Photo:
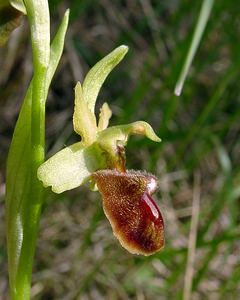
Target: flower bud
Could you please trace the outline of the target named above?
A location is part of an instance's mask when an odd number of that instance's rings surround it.
[[[125,173],[114,170],[99,170],[101,171],[94,172],[92,176],[96,182],[103,199],[103,207],[105,214],[109,220],[115,235],[119,240],[122,246],[130,252],[134,254],[150,255],[160,250],[164,245],[164,222],[160,211],[155,202],[151,196],[156,190],[157,186],[157,180],[155,176],[143,172],[130,170]]]

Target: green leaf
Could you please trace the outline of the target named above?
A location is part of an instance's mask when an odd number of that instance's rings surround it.
[[[104,161],[104,156],[101,156],[102,152],[96,144],[86,147],[80,142],[72,145],[60,151],[53,156],[40,166],[38,170],[38,177],[43,183],[45,187],[51,186],[53,192],[57,193],[61,193],[67,190],[70,190],[77,187],[81,185],[90,179],[91,174],[98,169],[107,167]]]
[[[95,104],[99,91],[105,80],[108,75],[112,70],[124,57],[128,50],[128,46],[123,45],[121,46],[120,46],[114,50],[93,66],[88,73],[83,83],[83,95],[84,101],[86,101],[90,110],[94,113],[94,110]]]
[[[84,145],[90,145],[96,140],[97,128],[96,122],[96,118],[93,112],[90,111],[87,104],[83,99],[81,84],[78,82],[75,88],[75,104],[73,118],[73,124],[75,132],[79,134],[82,138],[82,141]]]
[[[51,44],[50,51],[50,63],[48,67],[47,78],[47,82],[46,93],[48,89],[59,62],[63,51],[64,43],[69,20],[69,9],[67,9],[65,13],[61,23],[55,36]]]

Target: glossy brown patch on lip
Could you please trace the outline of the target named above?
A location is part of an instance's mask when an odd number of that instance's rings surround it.
[[[119,240],[122,246],[130,252],[136,254],[150,255],[160,250],[164,245],[164,222],[160,211],[155,202],[151,196],[155,191],[157,186],[157,179],[152,175],[136,171],[128,171],[125,173],[119,172],[115,170],[102,170],[92,173],[103,199],[103,209],[112,226],[114,234]]]

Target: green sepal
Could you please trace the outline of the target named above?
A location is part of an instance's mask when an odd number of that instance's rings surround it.
[[[67,190],[70,190],[77,187],[81,185],[90,179],[91,174],[98,169],[105,168],[106,164],[104,155],[102,155],[102,151],[97,144],[93,144],[88,147],[84,147],[83,143],[79,142],[72,145],[60,151],[53,156],[40,166],[38,170],[38,177],[43,183],[45,187],[51,186],[53,192],[57,193],[61,193]]]
[[[84,101],[86,101],[90,110],[94,113],[95,104],[99,91],[105,80],[108,75],[112,70],[124,57],[128,50],[128,47],[124,45],[121,45],[106,56],[93,66],[88,73],[83,83],[83,97]]]

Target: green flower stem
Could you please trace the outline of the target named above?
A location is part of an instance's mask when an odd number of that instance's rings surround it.
[[[44,159],[45,111],[45,103],[49,86],[61,56],[63,49],[65,34],[67,29],[69,17],[69,11],[66,12],[49,51],[49,14],[47,1],[26,1],[26,6],[31,30],[33,49],[34,71],[34,75],[25,97],[15,129],[9,152],[7,164],[6,197],[7,230],[8,258],[10,290],[11,300],[29,300],[30,296],[32,265],[34,254],[42,201],[42,187],[36,176],[36,171],[39,165]],[[50,61],[47,57],[50,52]],[[43,30],[42,25],[47,27]],[[45,32],[42,35],[38,32]],[[37,11],[37,16],[33,13]],[[38,4],[43,3],[41,7]]]
[[[30,181],[30,188],[27,195],[24,199],[21,215],[22,227],[22,245],[17,274],[16,275],[16,290],[11,293],[11,299],[25,300],[30,299],[30,294],[32,267],[33,258],[34,254],[39,221],[40,216],[43,191],[42,187],[37,178],[37,170],[40,164],[44,161],[45,131],[45,103],[47,94],[46,91],[46,76],[48,68],[50,52],[50,26],[48,2],[44,0],[38,1],[30,1],[26,0],[25,4],[31,32],[34,73],[32,87],[32,100],[31,123],[31,132]]]
[[[31,165],[32,195],[34,195],[34,199],[38,202],[37,198],[39,198],[39,193],[42,189],[42,186],[37,178],[37,170],[39,166],[43,163],[44,159],[45,139],[45,109],[46,95],[45,91],[47,68],[40,68],[35,74],[33,79],[32,100],[31,129],[32,127],[31,136],[31,144],[32,148],[31,159]]]
[[[28,19],[30,26],[31,37],[32,45],[33,56],[33,60],[35,76],[37,71],[40,71],[40,68],[47,68],[49,63],[50,55],[50,20],[48,2],[47,0],[40,0],[36,1],[30,0],[24,0],[25,5]]]

